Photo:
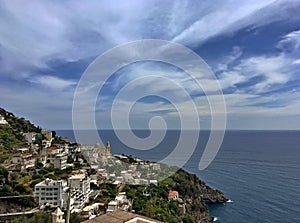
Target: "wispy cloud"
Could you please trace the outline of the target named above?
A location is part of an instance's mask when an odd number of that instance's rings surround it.
[[[43,116],[44,112],[57,110],[62,107],[69,111],[67,119],[69,123],[63,121],[64,115],[54,126],[64,124],[70,126],[70,113],[74,88],[79,78],[79,72],[61,71],[61,67],[70,62],[87,61],[86,65],[97,56],[116,45],[143,38],[156,38],[176,41],[201,52],[203,46],[215,41],[220,46],[228,45],[229,53],[220,58],[219,53],[212,52],[214,69],[226,96],[229,113],[236,116],[258,118],[272,112],[278,116],[282,111],[295,116],[297,105],[295,98],[299,91],[299,66],[300,34],[299,27],[287,33],[286,29],[282,29],[281,36],[268,36],[264,41],[278,39],[278,43],[268,48],[257,46],[253,47],[253,52],[247,51],[248,44],[253,45],[246,37],[238,43],[234,42],[237,33],[241,32],[242,37],[259,35],[265,26],[274,26],[274,30],[281,29],[277,22],[299,25],[300,17],[297,13],[292,14],[291,9],[300,9],[300,1],[290,0],[284,2],[272,0],[262,1],[255,0],[237,3],[233,0],[201,1],[142,1],[134,0],[129,2],[119,1],[108,2],[92,0],[87,3],[64,1],[34,1],[25,2],[6,0],[0,6],[0,76],[1,104],[13,109],[39,112],[37,116],[41,123],[47,125],[47,121]],[[135,65],[125,71],[128,73],[111,79],[112,83],[107,91],[98,111],[103,115],[96,116],[104,122],[104,117],[108,119],[110,106],[115,93],[133,79],[145,76],[162,76],[183,87],[193,97],[202,116],[210,115],[207,102],[201,89],[184,72],[177,69],[167,69],[160,65]],[[186,107],[186,97],[178,91],[176,86],[163,81],[148,81],[144,83],[138,82],[131,86],[133,90],[128,93],[128,97],[145,92],[172,95],[180,108]],[[140,113],[149,115],[160,114],[168,120],[172,120],[177,117],[172,104],[157,102],[147,103],[140,101],[134,113],[135,118]],[[202,78],[201,82],[206,88],[206,93],[214,94],[214,80]],[[25,99],[37,95],[40,90],[40,98],[31,109]],[[55,100],[42,100],[55,94]],[[48,119],[54,120],[59,116],[55,114]],[[225,38],[232,39],[231,43],[224,42]],[[97,83],[91,83],[91,87],[95,87]],[[120,107],[120,117],[122,117],[122,107]],[[124,100],[125,105],[129,102]]]
[[[39,76],[30,78],[29,80],[30,82],[44,86],[44,87],[56,90],[61,90],[68,87],[76,85],[76,82],[71,80],[67,80],[53,76],[45,75],[41,76]]]
[[[219,4],[214,4],[213,9],[208,9],[208,14],[199,14],[197,19],[190,25],[183,30],[176,36],[173,39],[173,41],[180,42],[189,45],[197,45],[202,44],[209,39],[216,36],[221,35],[225,35],[234,32],[238,30],[249,26],[254,25],[258,26],[261,22],[260,20],[264,17],[264,24],[266,21],[270,22],[274,21],[273,11],[268,11],[262,12],[261,10],[265,8],[275,2],[275,0],[269,0],[267,1],[253,1],[249,4],[245,2],[241,2],[237,5],[235,1],[220,1]],[[266,19],[264,14],[263,17],[261,13],[268,14]],[[236,10],[232,11],[233,3],[235,5],[234,9]]]

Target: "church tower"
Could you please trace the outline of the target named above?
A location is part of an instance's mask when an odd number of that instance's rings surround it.
[[[106,154],[109,155],[110,155],[110,143],[111,142],[107,141],[106,146]]]

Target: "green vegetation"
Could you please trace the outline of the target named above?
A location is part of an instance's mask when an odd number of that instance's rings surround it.
[[[11,148],[16,145],[21,145],[25,143],[26,143],[23,136],[19,131],[18,129],[15,129],[8,125],[0,125],[0,143],[6,148]]]
[[[208,209],[202,198],[204,191],[209,190],[209,193],[213,193],[213,190],[208,187],[194,175],[190,174],[183,170],[178,170],[175,174],[159,182],[159,185],[121,185],[122,192],[126,192],[127,197],[132,201],[132,208],[136,213],[165,222],[172,222],[176,223],[182,222],[186,223],[193,222],[202,217],[210,218],[207,213]],[[103,196],[98,197],[95,202],[103,202],[107,204],[110,200],[114,199],[119,188],[112,184],[106,184],[99,185]],[[168,201],[168,192],[171,190],[176,190],[179,192],[181,199],[172,201]]]
[[[180,215],[179,207],[180,203],[179,201],[168,201],[168,191],[172,189],[169,185],[164,182],[162,182],[156,186],[157,185],[140,185],[136,186],[130,185],[125,185],[122,191],[126,192],[128,198],[130,198],[133,202],[133,209],[136,213],[147,216],[151,218],[157,219],[164,222],[169,222],[174,217],[179,223],[183,216]],[[166,181],[167,183],[170,179],[172,181],[169,177]]]
[[[51,213],[47,212],[36,212],[32,217],[28,217],[24,215],[11,221],[11,223],[38,223],[36,222],[45,223],[50,223],[52,222],[52,218]]]
[[[59,144],[63,145],[64,144],[68,144],[68,142],[61,137],[59,136],[55,136],[52,142],[52,144]]]
[[[1,108],[0,109],[0,115],[2,115],[9,124],[13,130],[18,130],[18,132],[41,132],[41,128],[35,126],[28,120],[23,119],[25,118],[19,118],[15,116],[14,115],[14,114],[5,110]]]
[[[23,118],[19,118],[13,115],[13,113],[8,112],[1,108],[0,109],[0,115],[3,116],[8,123],[8,125],[0,125],[0,162],[2,163],[14,153],[13,148],[16,147],[21,147],[27,144],[22,133],[27,132],[39,132],[42,130],[38,127],[36,127],[27,120]]]

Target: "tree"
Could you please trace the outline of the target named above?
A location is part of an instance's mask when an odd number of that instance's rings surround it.
[[[68,156],[67,161],[67,163],[73,163],[74,161],[75,160],[71,157],[73,156]]]
[[[8,182],[8,172],[5,167],[0,166],[0,183],[4,184]]]
[[[78,214],[74,213],[72,213],[70,217],[70,222],[73,223],[79,223],[83,221],[83,220]]]
[[[23,194],[27,192],[27,191],[26,187],[21,184],[19,184],[15,186],[14,190],[20,193],[21,194]]]
[[[25,223],[23,222],[30,223],[37,223],[35,222],[44,223],[51,223],[52,221],[51,213],[46,212],[42,211],[34,214],[31,218],[24,215],[20,216],[22,217],[15,218],[12,222],[13,223]]]
[[[52,133],[52,136],[54,139],[56,135],[56,131],[54,131],[50,132]]]

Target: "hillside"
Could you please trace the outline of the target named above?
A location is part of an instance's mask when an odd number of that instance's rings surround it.
[[[213,189],[208,186],[195,175],[189,173],[181,169],[177,171],[177,172],[161,181],[156,185],[152,184],[148,185],[123,185],[122,190],[132,202],[132,209],[138,214],[162,221],[162,222],[179,223],[181,222],[186,223],[208,223],[213,220],[208,211],[208,204],[224,203],[228,200],[221,191]],[[119,189],[114,184],[105,183],[100,186],[103,195],[96,200],[96,202],[106,203],[109,201],[114,199]],[[168,196],[170,191],[174,190],[179,193],[179,199],[169,201]]]
[[[23,118],[16,117],[13,113],[9,112],[2,108],[0,108],[0,115],[5,118],[5,120],[9,123],[5,125],[0,125],[0,162],[2,162],[6,159],[12,154],[14,153],[13,148],[18,147],[22,147],[22,145],[26,145],[26,142],[22,134],[22,133],[27,132],[40,132],[41,129],[33,125],[30,121]]]
[[[122,185],[122,191],[126,192],[127,196],[132,202],[132,208],[136,213],[165,222],[180,223],[178,222],[189,223],[195,222],[202,223],[207,223],[213,220],[209,214],[207,204],[212,203],[220,203],[228,201],[221,191],[212,189],[208,186],[195,175],[181,169],[172,175],[162,180],[156,185],[152,184],[148,185]],[[34,184],[45,178],[59,179],[64,175],[65,179],[70,172],[48,167],[43,168],[34,174],[30,173],[14,173],[9,176],[8,172],[4,167],[0,167],[0,184],[4,185],[0,195],[5,196],[31,193]],[[30,121],[15,116],[11,113],[0,108],[0,113],[9,124],[0,125],[0,156],[1,162],[14,153],[14,148],[27,144],[22,134],[24,132],[40,132],[41,128],[35,127]],[[94,189],[101,189],[101,194],[95,202],[107,203],[109,201],[114,199],[119,188],[112,184],[108,183],[102,183],[100,187]],[[14,202],[5,202],[0,205],[0,212],[6,213],[10,210],[17,210],[22,211],[35,205],[30,200],[27,199],[23,200],[17,200]],[[177,191],[179,194],[179,199],[169,200],[169,191]]]

